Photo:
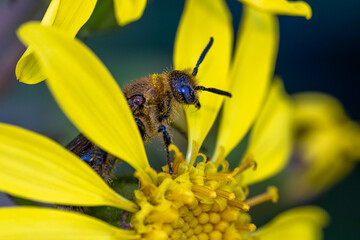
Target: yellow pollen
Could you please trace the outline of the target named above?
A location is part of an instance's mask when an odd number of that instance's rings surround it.
[[[191,188],[191,189],[193,192],[202,194],[207,196],[211,198],[216,198],[216,196],[217,196],[215,191],[213,191],[210,189],[206,187],[193,184]]]
[[[252,232],[256,230],[256,225],[254,224],[246,224],[236,223],[235,225],[236,229],[244,231]]]
[[[254,206],[268,201],[277,202],[278,198],[278,191],[276,187],[275,187],[272,186],[267,188],[267,192],[251,198],[246,201],[246,203],[250,206]]]
[[[224,173],[207,173],[205,177],[206,180],[221,180],[229,182],[233,181],[232,182],[236,183],[236,181],[233,177],[232,174]]]
[[[236,200],[229,200],[228,203],[229,205],[239,208],[244,211],[249,211],[250,207],[250,205],[246,202],[245,202],[238,200],[234,199]]]
[[[235,194],[231,192],[226,191],[221,189],[217,189],[216,192],[217,195],[226,199],[230,200],[234,200],[235,198]]]

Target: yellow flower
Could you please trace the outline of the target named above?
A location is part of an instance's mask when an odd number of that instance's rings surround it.
[[[60,29],[73,38],[74,38],[80,29],[89,19],[95,7],[97,0],[79,0],[75,1],[69,0],[52,0],[41,22],[42,25],[47,26],[52,26]],[[17,79],[21,82],[29,84],[35,84],[41,82],[47,78],[41,70],[33,54],[32,48],[25,50],[25,52],[18,62],[15,71]],[[119,25],[122,26],[138,19],[142,16],[144,10],[147,2],[146,0],[114,0],[115,16]]]
[[[269,187],[267,192],[250,198],[247,186],[276,174],[284,165],[291,148],[290,133],[290,104],[280,81],[276,80],[269,85],[272,76],[277,46],[277,22],[272,14],[259,12],[251,7],[245,7],[244,21],[233,63],[230,68],[232,39],[230,15],[223,0],[196,1],[188,0],[186,5],[177,36],[174,61],[176,68],[185,69],[194,66],[203,44],[212,35],[216,41],[199,72],[199,82],[223,89],[230,88],[236,102],[226,101],[214,161],[210,161],[198,151],[220,108],[223,98],[203,93],[200,99],[203,108],[198,111],[187,110],[190,145],[186,160],[173,144],[169,147],[175,152],[172,166],[174,173],[170,175],[166,165],[163,172],[158,173],[149,166],[142,141],[131,112],[121,91],[108,71],[87,47],[55,28],[43,26],[37,23],[29,23],[22,26],[18,32],[20,39],[32,48],[42,70],[46,73],[48,86],[61,108],[84,135],[103,149],[133,166],[136,171],[135,175],[140,181],[139,189],[134,192],[135,202],[129,201],[112,190],[79,158],[47,138],[20,128],[0,123],[0,190],[22,197],[44,202],[80,206],[92,206],[107,205],[123,209],[131,213],[131,230],[119,229],[92,217],[58,210],[25,207],[0,209],[0,238],[5,239],[157,239],[288,239],[296,235],[303,239],[318,239],[327,217],[323,210],[313,207],[292,210],[281,215],[258,231],[249,214],[250,208],[265,201],[277,201],[277,188]],[[248,148],[243,161],[231,171],[225,157],[240,140],[254,123]],[[195,163],[197,155],[204,159]]]
[[[340,102],[334,98],[325,94],[308,92],[294,95],[294,128],[296,139],[296,143],[295,154],[300,161],[295,169],[291,173],[290,181],[287,182],[288,197],[298,201],[313,197],[331,187],[350,173],[360,158],[360,126],[349,118],[346,114]],[[298,167],[300,163],[302,167]]]

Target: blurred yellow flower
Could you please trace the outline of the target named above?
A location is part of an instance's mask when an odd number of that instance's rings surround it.
[[[201,99],[202,108],[198,111],[187,111],[190,143],[186,161],[175,145],[169,146],[174,153],[172,168],[174,173],[170,176],[167,165],[159,174],[149,166],[140,135],[126,100],[110,73],[94,54],[84,45],[58,29],[34,23],[24,24],[18,31],[19,38],[31,48],[47,78],[46,82],[54,97],[64,112],[84,135],[107,152],[125,161],[135,168],[141,186],[134,192],[135,202],[129,201],[109,188],[91,168],[74,155],[47,138],[20,128],[0,123],[0,190],[29,199],[58,204],[81,206],[92,206],[107,205],[123,209],[131,213],[131,230],[119,229],[92,217],[58,210],[25,207],[0,209],[0,237],[5,239],[167,239],[289,239],[296,235],[312,239],[321,239],[321,229],[326,223],[327,216],[325,212],[315,207],[292,210],[279,216],[272,222],[258,231],[249,214],[250,208],[266,201],[277,202],[277,188],[271,187],[264,193],[257,196],[249,197],[248,185],[260,181],[277,173],[285,164],[292,145],[290,139],[291,106],[280,81],[276,80],[271,83],[277,47],[277,20],[271,13],[263,13],[250,7],[245,7],[243,25],[237,45],[234,61],[230,66],[232,39],[230,14],[223,0],[210,0],[204,1],[188,0],[181,21],[176,41],[174,60],[176,68],[185,69],[194,66],[203,43],[213,36],[216,41],[199,72],[199,81],[213,87],[230,88],[236,103],[226,102],[215,156],[212,161],[198,151],[220,108],[223,98],[203,93]],[[231,171],[225,157],[241,139],[253,124],[249,145],[243,161]],[[229,121],[233,119],[240,120],[244,118],[244,126],[236,127],[239,122]],[[194,162],[199,155],[203,161]],[[238,109],[240,104],[246,109]],[[240,129],[240,137],[235,133]],[[253,63],[261,64],[254,68]],[[237,90],[246,95],[240,95]]]
[[[297,167],[291,173],[290,181],[287,182],[287,192],[292,199],[298,201],[313,197],[326,190],[349,174],[356,164],[356,161],[360,159],[360,126],[349,118],[346,114],[340,102],[329,95],[309,92],[294,95],[294,128],[296,139],[295,157],[299,162],[296,163]]]
[[[41,22],[42,25],[47,26],[52,26],[60,29],[73,38],[74,38],[83,25],[87,22],[94,10],[97,0],[79,0],[75,1],[69,0],[52,0]],[[31,48],[26,50],[22,57],[18,61],[15,72],[17,79],[21,82],[28,84],[35,84],[41,82],[47,78],[41,70],[33,54]],[[147,1],[145,0],[114,0],[115,16],[119,25],[122,26],[127,24],[140,18],[145,8]]]

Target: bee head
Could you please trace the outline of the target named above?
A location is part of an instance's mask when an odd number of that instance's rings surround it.
[[[209,42],[203,51],[198,60],[193,70],[192,75],[184,71],[180,71],[174,70],[169,73],[169,78],[171,89],[176,100],[181,103],[191,105],[195,105],[195,107],[199,109],[201,106],[199,102],[197,92],[200,91],[206,91],[214,93],[220,95],[231,97],[231,93],[214,88],[205,88],[207,87],[197,85],[195,78],[198,72],[199,67],[213,43],[213,38],[211,37]]]
[[[169,73],[169,80],[171,89],[175,99],[180,103],[191,105],[192,104],[196,104],[198,101],[198,97],[195,88],[195,82],[194,77],[190,74],[189,74],[184,71],[180,71],[174,70]]]

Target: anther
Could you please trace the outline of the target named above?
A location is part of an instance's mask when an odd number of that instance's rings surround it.
[[[217,189],[216,192],[217,195],[224,198],[228,200],[234,200],[235,198],[235,194],[231,192],[226,191],[221,189]]]
[[[232,175],[233,174],[225,173],[208,173],[205,175],[205,179],[208,180],[223,180],[229,182],[234,181],[232,182],[236,182]]]
[[[278,198],[278,191],[276,187],[275,187],[272,186],[267,188],[267,192],[264,193],[257,196],[251,198],[246,201],[246,203],[250,206],[254,206],[268,201],[277,202]]]
[[[247,224],[235,223],[235,228],[239,230],[244,231],[252,232],[256,230],[256,225],[251,223],[252,224]]]
[[[244,211],[249,211],[250,207],[251,206],[247,203],[236,199],[234,200],[229,200],[228,203],[230,205],[238,208]]]
[[[211,198],[216,198],[217,195],[216,192],[206,187],[193,184],[191,189],[193,192],[202,194],[207,196]]]

